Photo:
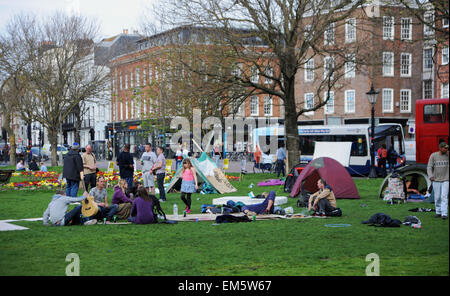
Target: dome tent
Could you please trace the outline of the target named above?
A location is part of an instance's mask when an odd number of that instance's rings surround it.
[[[321,177],[326,182],[332,189],[336,198],[360,199],[356,186],[346,168],[337,161],[328,157],[320,157],[311,161],[303,170],[297,178],[290,194],[291,197],[297,197],[303,188],[311,193],[318,191],[317,182]]]

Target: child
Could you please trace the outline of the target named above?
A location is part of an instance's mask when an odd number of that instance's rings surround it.
[[[198,188],[196,172],[190,160],[186,158],[183,161],[182,165],[183,165],[181,173],[182,173],[181,196],[182,201],[186,204],[185,212],[190,214],[191,210],[191,194],[197,191]],[[185,195],[188,195],[186,200]]]
[[[40,162],[40,171],[43,172],[47,172],[48,171],[46,166],[45,166],[44,162]]]

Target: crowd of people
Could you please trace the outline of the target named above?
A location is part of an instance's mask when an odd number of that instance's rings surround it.
[[[82,156],[79,152],[80,146],[75,142],[64,160],[63,176],[67,181],[67,187],[65,191],[58,191],[53,197],[44,214],[44,225],[71,225],[82,224],[87,225],[94,224],[103,219],[106,223],[110,223],[113,218],[126,219],[130,222],[138,224],[148,224],[157,222],[154,209],[160,207],[160,203],[166,201],[164,184],[166,161],[163,147],[158,147],[153,153],[151,143],[146,143],[145,149],[140,158],[143,174],[143,184],[133,182],[134,168],[133,158],[129,152],[129,145],[125,145],[117,158],[117,162],[120,172],[120,181],[114,188],[110,204],[108,197],[105,178],[101,176],[97,177],[97,168],[96,159],[89,144]],[[436,217],[447,219],[449,178],[448,161],[449,155],[447,142],[440,142],[438,151],[430,155],[428,166],[428,177],[432,183],[435,199]],[[318,179],[317,184],[318,191],[310,195],[307,206],[308,210],[318,216],[327,216],[338,210],[335,196],[333,190],[324,179]],[[180,197],[185,205],[185,213],[190,213],[192,204],[192,194],[198,191],[197,173],[189,158],[184,158],[181,162],[181,184]],[[241,209],[246,215],[267,214],[273,213],[276,195],[274,190],[265,196],[263,203],[245,206]],[[87,196],[92,196],[98,207],[98,211],[93,217],[81,217],[81,205],[66,213],[70,203],[83,201]],[[286,154],[283,146],[277,152],[278,174],[282,173]],[[417,189],[417,181],[413,178],[407,183],[407,189],[410,194],[421,194]],[[83,182],[84,191],[83,196],[77,197],[80,182]],[[159,191],[159,200],[155,195],[156,185]]]

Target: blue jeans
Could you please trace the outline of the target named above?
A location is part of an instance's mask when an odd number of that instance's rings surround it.
[[[65,214],[64,219],[64,225],[67,226],[69,225],[70,221],[72,221],[72,223],[70,225],[77,225],[81,224],[80,216],[81,212],[81,205],[76,207],[69,212]]]
[[[107,218],[107,221],[111,221],[111,220],[118,210],[118,206],[117,204],[113,204],[109,206],[111,207],[105,207],[99,206],[99,214],[101,214],[97,216],[101,216],[103,218]]]
[[[160,199],[164,200],[165,202],[166,198],[164,189],[164,185],[165,173],[161,173],[156,175],[157,177],[157,182],[158,188],[160,195]]]
[[[131,177],[128,177],[124,179],[127,181],[128,188],[131,189],[133,185],[133,179],[135,178]]]
[[[78,190],[80,181],[70,180],[67,179],[66,196],[75,197],[77,197]]]
[[[279,177],[282,172],[284,178],[285,174],[285,164],[284,160],[277,160],[276,167],[277,177]]]

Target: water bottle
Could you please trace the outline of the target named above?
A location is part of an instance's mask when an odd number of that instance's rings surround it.
[[[178,209],[177,204],[174,204],[173,209],[173,215],[176,217],[178,217]]]
[[[411,224],[411,227],[414,228],[418,229],[422,228],[421,224]]]
[[[255,186],[253,185],[255,184],[251,183],[248,188],[253,188]]]

